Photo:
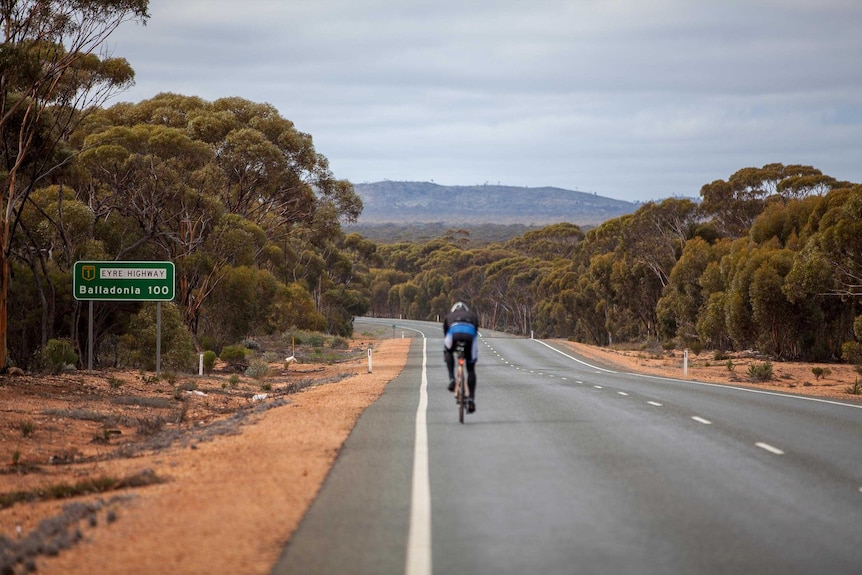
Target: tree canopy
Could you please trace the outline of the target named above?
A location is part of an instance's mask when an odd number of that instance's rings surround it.
[[[348,181],[336,178],[310,138],[270,106],[232,97],[211,101],[166,92],[144,102],[64,112],[69,120],[57,130],[55,105],[43,107],[26,154],[9,153],[29,115],[17,102],[29,97],[14,82],[7,84],[2,143],[16,164],[6,164],[6,261],[8,268],[9,328],[16,334],[10,353],[16,363],[33,364],[49,338],[67,337],[81,350],[82,306],[71,295],[71,268],[77,260],[171,260],[177,267],[177,296],[169,313],[180,353],[171,358],[179,366],[192,349],[218,349],[256,335],[308,328],[348,336],[355,316],[366,314],[440,320],[455,300],[469,301],[486,329],[542,337],[562,337],[603,345],[632,342],[731,349],[756,349],[777,358],[862,361],[862,316],[856,306],[862,291],[862,185],[838,181],[809,166],[775,164],[738,170],[728,178],[702,186],[701,201],[674,198],[652,203],[586,231],[569,221],[526,231],[509,240],[474,243],[469,229],[448,229],[433,239],[379,243],[342,229],[360,216],[363,203]],[[102,361],[145,361],[130,350],[152,323],[148,306],[131,302],[96,306],[95,329]],[[108,65],[84,58],[78,62],[95,70]]]

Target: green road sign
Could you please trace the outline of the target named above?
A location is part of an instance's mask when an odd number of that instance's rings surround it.
[[[175,289],[175,267],[173,262],[164,261],[80,261],[74,264],[73,283],[74,297],[78,300],[145,301],[170,301],[174,299]]]

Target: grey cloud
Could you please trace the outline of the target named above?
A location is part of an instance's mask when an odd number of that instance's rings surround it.
[[[457,184],[493,182],[515,185],[555,185],[627,199],[656,199],[670,195],[697,195],[700,186],[746,166],[774,162],[812,164],[837,178],[861,181],[862,67],[855,62],[862,50],[862,4],[852,0],[755,0],[749,1],[529,0],[406,2],[398,0],[245,0],[239,4],[222,0],[151,0],[152,21],[145,27],[124,27],[112,37],[116,54],[128,58],[137,72],[137,86],[120,99],[136,101],[166,90],[212,99],[234,95],[271,103],[314,138],[317,149],[328,158],[336,176],[354,180],[415,179]]]

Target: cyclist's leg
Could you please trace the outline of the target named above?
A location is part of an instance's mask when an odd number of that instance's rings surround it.
[[[471,397],[475,398],[476,380],[475,362],[471,363],[466,363],[468,388],[469,388]]]
[[[468,388],[470,393],[471,403],[470,410],[471,412],[475,410],[475,403],[477,378],[475,369],[475,365],[477,360],[478,348],[478,338],[472,336],[465,349],[465,360],[467,371]]]
[[[447,334],[444,340],[444,357],[449,377],[449,391],[454,391],[454,383],[455,379],[454,370],[454,356],[452,350],[453,342],[451,334]]]
[[[450,381],[454,379],[454,356],[452,350],[444,347],[444,357]]]

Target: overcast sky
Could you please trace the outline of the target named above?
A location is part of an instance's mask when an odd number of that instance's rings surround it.
[[[172,0],[151,0],[148,25],[125,24],[108,39],[113,55],[127,58],[136,71],[136,86],[115,100],[137,102],[167,91],[211,100],[232,95],[272,104],[301,131],[311,134],[317,151],[329,159],[334,176],[357,183],[390,180],[431,181],[448,185],[496,184],[574,189],[619,199],[645,201],[677,196],[698,197],[701,185],[727,177],[740,168],[776,162],[809,164],[838,179],[862,183],[862,3],[858,0]]]

